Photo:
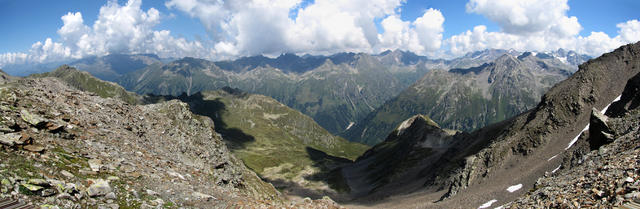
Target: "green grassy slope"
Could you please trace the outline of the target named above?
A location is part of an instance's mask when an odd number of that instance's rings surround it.
[[[343,189],[335,186],[340,183],[329,179],[336,179],[334,169],[357,158],[369,147],[365,145],[351,142],[333,135],[319,125],[311,118],[295,110],[288,107],[269,97],[245,93],[237,89],[223,88],[223,90],[201,92],[190,96],[184,95],[176,97],[188,103],[194,113],[211,117],[216,125],[216,131],[221,134],[234,154],[245,162],[247,166],[264,178],[272,182],[275,186],[285,190],[299,187],[318,192],[331,192],[327,186],[339,191]],[[169,99],[174,98],[167,96],[160,99]],[[157,97],[149,100],[157,100]]]
[[[134,93],[129,92],[117,84],[99,79],[86,72],[80,71],[67,65],[63,65],[53,71],[45,73],[31,75],[31,77],[55,77],[80,90],[85,91],[92,92],[103,98],[118,98],[130,104],[135,104],[139,103],[139,97]]]

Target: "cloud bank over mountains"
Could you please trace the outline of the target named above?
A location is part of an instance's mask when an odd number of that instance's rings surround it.
[[[400,49],[432,57],[455,57],[469,52],[491,48],[513,49],[521,51],[545,51],[563,48],[594,56],[607,52],[623,44],[640,41],[640,22],[635,19],[617,24],[618,34],[613,38],[603,32],[593,31],[585,37],[579,35],[582,29],[577,17],[566,15],[569,8],[566,0],[470,0],[466,5],[466,12],[479,14],[498,24],[500,31],[487,31],[487,26],[479,25],[462,33],[448,37],[443,37],[445,16],[436,8],[426,9],[422,15],[410,22],[400,19],[403,0],[317,0],[306,4],[301,0],[167,0],[164,5],[171,10],[185,14],[201,22],[209,36],[209,40],[189,40],[171,35],[171,31],[154,29],[162,20],[160,12],[153,7],[145,11],[141,9],[142,0],[130,0],[122,6],[113,0],[101,7],[97,20],[90,25],[84,22],[81,12],[70,12],[60,18],[64,24],[57,32],[59,37],[55,41],[51,38],[34,43],[29,51],[0,54],[0,67],[11,64],[40,63],[75,59],[93,55],[101,56],[113,53],[152,53],[164,57],[181,57],[188,56],[216,60],[263,54],[274,55],[285,53],[329,54],[346,51],[376,53],[389,49]]]

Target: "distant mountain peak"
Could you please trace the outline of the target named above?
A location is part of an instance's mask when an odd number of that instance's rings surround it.
[[[414,126],[427,126],[435,128],[440,129],[440,126],[434,121],[427,116],[426,115],[418,114],[404,121],[395,129],[396,135],[402,135],[405,131],[406,130]]]
[[[494,63],[499,64],[516,64],[520,62],[517,58],[510,54],[506,53],[502,55],[495,60]]]

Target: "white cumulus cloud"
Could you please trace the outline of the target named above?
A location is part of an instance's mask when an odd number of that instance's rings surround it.
[[[627,22],[617,24],[618,29],[618,36],[612,37],[603,32],[594,31],[585,37],[578,35],[583,28],[580,24],[577,17],[566,15],[569,8],[566,0],[543,0],[539,1],[519,0],[470,0],[466,6],[468,12],[480,14],[497,23],[502,31],[491,32],[483,25],[476,26],[472,29],[449,38],[444,41],[449,50],[448,56],[459,56],[469,52],[490,48],[511,49],[522,51],[549,51],[561,48],[572,50],[593,56],[597,56],[614,49],[625,43],[631,43],[640,40],[640,23],[636,20],[631,20]]]
[[[550,30],[555,32],[560,36],[569,36],[576,35],[582,28],[575,17],[567,17],[566,12],[570,9],[566,0],[538,0],[534,1],[528,0],[470,0],[466,6],[468,12],[472,12],[480,14],[499,24],[502,29],[507,33],[516,34],[528,34],[542,32]]]
[[[170,31],[156,31],[152,29],[161,21],[159,10],[152,8],[146,11],[141,10],[141,0],[130,0],[123,6],[112,0],[100,8],[99,16],[92,26],[85,25],[81,12],[70,12],[60,18],[64,24],[57,32],[60,38],[58,43],[51,38],[47,38],[43,43],[39,41],[33,44],[27,53],[6,53],[0,55],[0,67],[9,64],[41,63],[67,60],[80,58],[91,55],[101,56],[113,53],[153,53],[165,57],[173,57],[192,56],[207,57],[211,52],[199,42],[188,41],[183,38],[176,38],[170,35]]]
[[[407,21],[403,21],[396,15],[392,15],[382,20],[381,24],[384,31],[383,33],[378,35],[378,38],[380,43],[377,47],[380,51],[388,49],[399,49],[411,51],[420,54],[432,56],[441,48],[442,42],[443,25],[445,18],[439,10],[433,9],[427,9],[423,15],[412,22]]]
[[[243,56],[259,54],[278,54],[288,52],[318,54],[328,54],[347,51],[358,52],[377,52],[382,49],[391,48],[398,48],[412,51],[423,54],[439,49],[443,30],[442,25],[444,18],[438,10],[431,9],[426,11],[424,15],[413,22],[399,20],[399,9],[403,0],[317,0],[305,7],[301,7],[302,0],[254,0],[232,1],[196,0],[183,1],[171,0],[164,4],[169,8],[178,10],[200,20],[208,32],[210,36],[216,43],[214,49],[220,56]],[[376,25],[376,19],[384,19],[381,24],[384,30],[383,34],[379,34]],[[295,18],[289,15],[294,9],[296,13]]]
[[[401,7],[405,0],[317,0],[309,2],[297,0],[166,0],[165,5],[170,11],[185,14],[200,22],[208,33],[208,39],[192,41],[172,35],[171,31],[153,29],[166,18],[176,18],[174,13],[164,15],[154,8],[146,10],[141,9],[142,0],[129,0],[122,6],[115,0],[111,0],[101,7],[96,21],[88,25],[80,12],[70,12],[60,18],[63,24],[57,31],[58,38],[50,38],[34,43],[27,52],[15,52],[0,54],[0,67],[10,64],[39,63],[70,60],[93,55],[101,56],[113,53],[152,53],[164,57],[180,57],[189,56],[215,60],[226,59],[263,54],[274,55],[285,53],[331,54],[341,52],[357,52],[376,53],[389,49],[399,49],[433,57],[455,57],[466,53],[490,48],[511,49],[522,51],[547,51],[563,48],[595,56],[614,49],[623,44],[640,41],[640,22],[634,19],[617,24],[618,30],[614,37],[599,31],[589,31],[588,36],[581,36],[582,26],[577,17],[568,16],[569,7],[566,0],[469,0],[466,5],[466,12],[482,15],[499,26],[498,31],[489,31],[485,25],[478,25],[452,37],[443,37],[445,16],[436,8],[425,9],[416,19],[402,19]]]

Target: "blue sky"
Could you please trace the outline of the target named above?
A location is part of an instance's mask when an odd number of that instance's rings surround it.
[[[221,5],[203,0],[196,0],[197,5],[188,5],[183,1],[159,1],[143,0],[138,8],[133,8],[143,15],[153,8],[158,11],[159,17],[156,22],[148,23],[141,21],[132,24],[149,24],[147,32],[142,39],[153,39],[153,31],[170,31],[168,38],[163,44],[182,40],[182,45],[165,47],[157,53],[167,56],[193,56],[214,59],[221,59],[260,54],[275,54],[287,52],[319,54],[334,53],[340,51],[358,51],[374,53],[387,49],[396,48],[413,51],[419,54],[439,57],[454,56],[483,48],[515,46],[518,50],[551,50],[556,44],[588,54],[596,55],[626,42],[635,41],[632,37],[639,24],[630,21],[639,19],[640,0],[611,0],[606,2],[590,0],[545,0],[552,8],[545,8],[543,4],[531,6],[523,2],[520,7],[527,11],[537,9],[552,16],[570,18],[574,16],[578,19],[563,26],[560,21],[546,19],[518,25],[510,23],[521,18],[509,13],[512,6],[508,0],[498,0],[487,3],[483,0],[406,0],[373,0],[362,6],[362,11],[354,10],[350,3],[340,3],[337,7],[323,2],[336,0],[271,0],[266,6],[255,2],[264,0],[254,0],[250,9],[231,4],[238,1],[227,1],[230,5]],[[90,47],[101,44],[107,47],[103,50],[79,51],[82,47],[66,40],[57,32],[64,24],[60,17],[80,11],[84,25],[91,29],[100,15],[100,8],[107,6],[107,1],[81,0],[55,1],[25,0],[0,0],[0,25],[4,28],[0,34],[0,54],[21,53],[33,60],[39,56],[41,61],[54,58],[42,58],[43,54],[52,53],[50,49],[38,48],[37,53],[30,52],[33,44],[50,38],[53,43],[60,43],[60,51],[67,49],[70,53],[56,55],[57,59],[75,58],[83,56],[125,52],[131,53],[144,52],[153,52],[159,43],[144,42],[146,47],[131,47],[132,43],[125,43],[129,48],[112,51],[110,43],[123,40],[93,38]],[[302,24],[323,24],[324,19],[318,19],[323,9],[344,15],[335,18],[346,17],[354,18],[355,24],[340,24],[329,21],[328,26],[314,27]],[[386,34],[382,21],[389,18],[387,26],[398,26],[397,34]],[[562,31],[556,39],[534,40],[535,36],[548,35],[554,31]],[[620,23],[626,23],[627,36],[618,33]],[[372,21],[377,33],[367,32],[367,21]],[[287,11],[289,20],[283,20],[276,14],[281,11]],[[128,1],[118,0],[116,9],[123,9]],[[525,27],[542,28],[534,31],[518,32]],[[0,56],[0,66],[9,62],[7,56]],[[477,5],[474,11],[469,11],[466,6],[472,2]],[[305,18],[295,21],[299,12],[304,10]],[[437,21],[439,16],[445,19],[441,24],[428,24]],[[269,38],[257,36],[253,33],[272,34]],[[398,16],[400,21],[391,21],[390,16]],[[607,37],[597,34],[592,36],[592,32],[604,32]],[[170,53],[169,49],[178,49],[183,51]],[[425,14],[425,21],[415,22]],[[525,17],[533,18],[536,14],[532,12]],[[578,44],[588,40],[594,42],[589,44]],[[553,9],[567,5],[569,9]],[[275,20],[262,23],[260,19]],[[215,8],[209,12],[202,8]],[[331,24],[338,24],[333,31]],[[298,28],[290,31],[282,28]],[[129,37],[134,37],[140,34],[133,34]],[[512,0],[520,2],[527,0]],[[493,42],[487,40],[502,40]]]

